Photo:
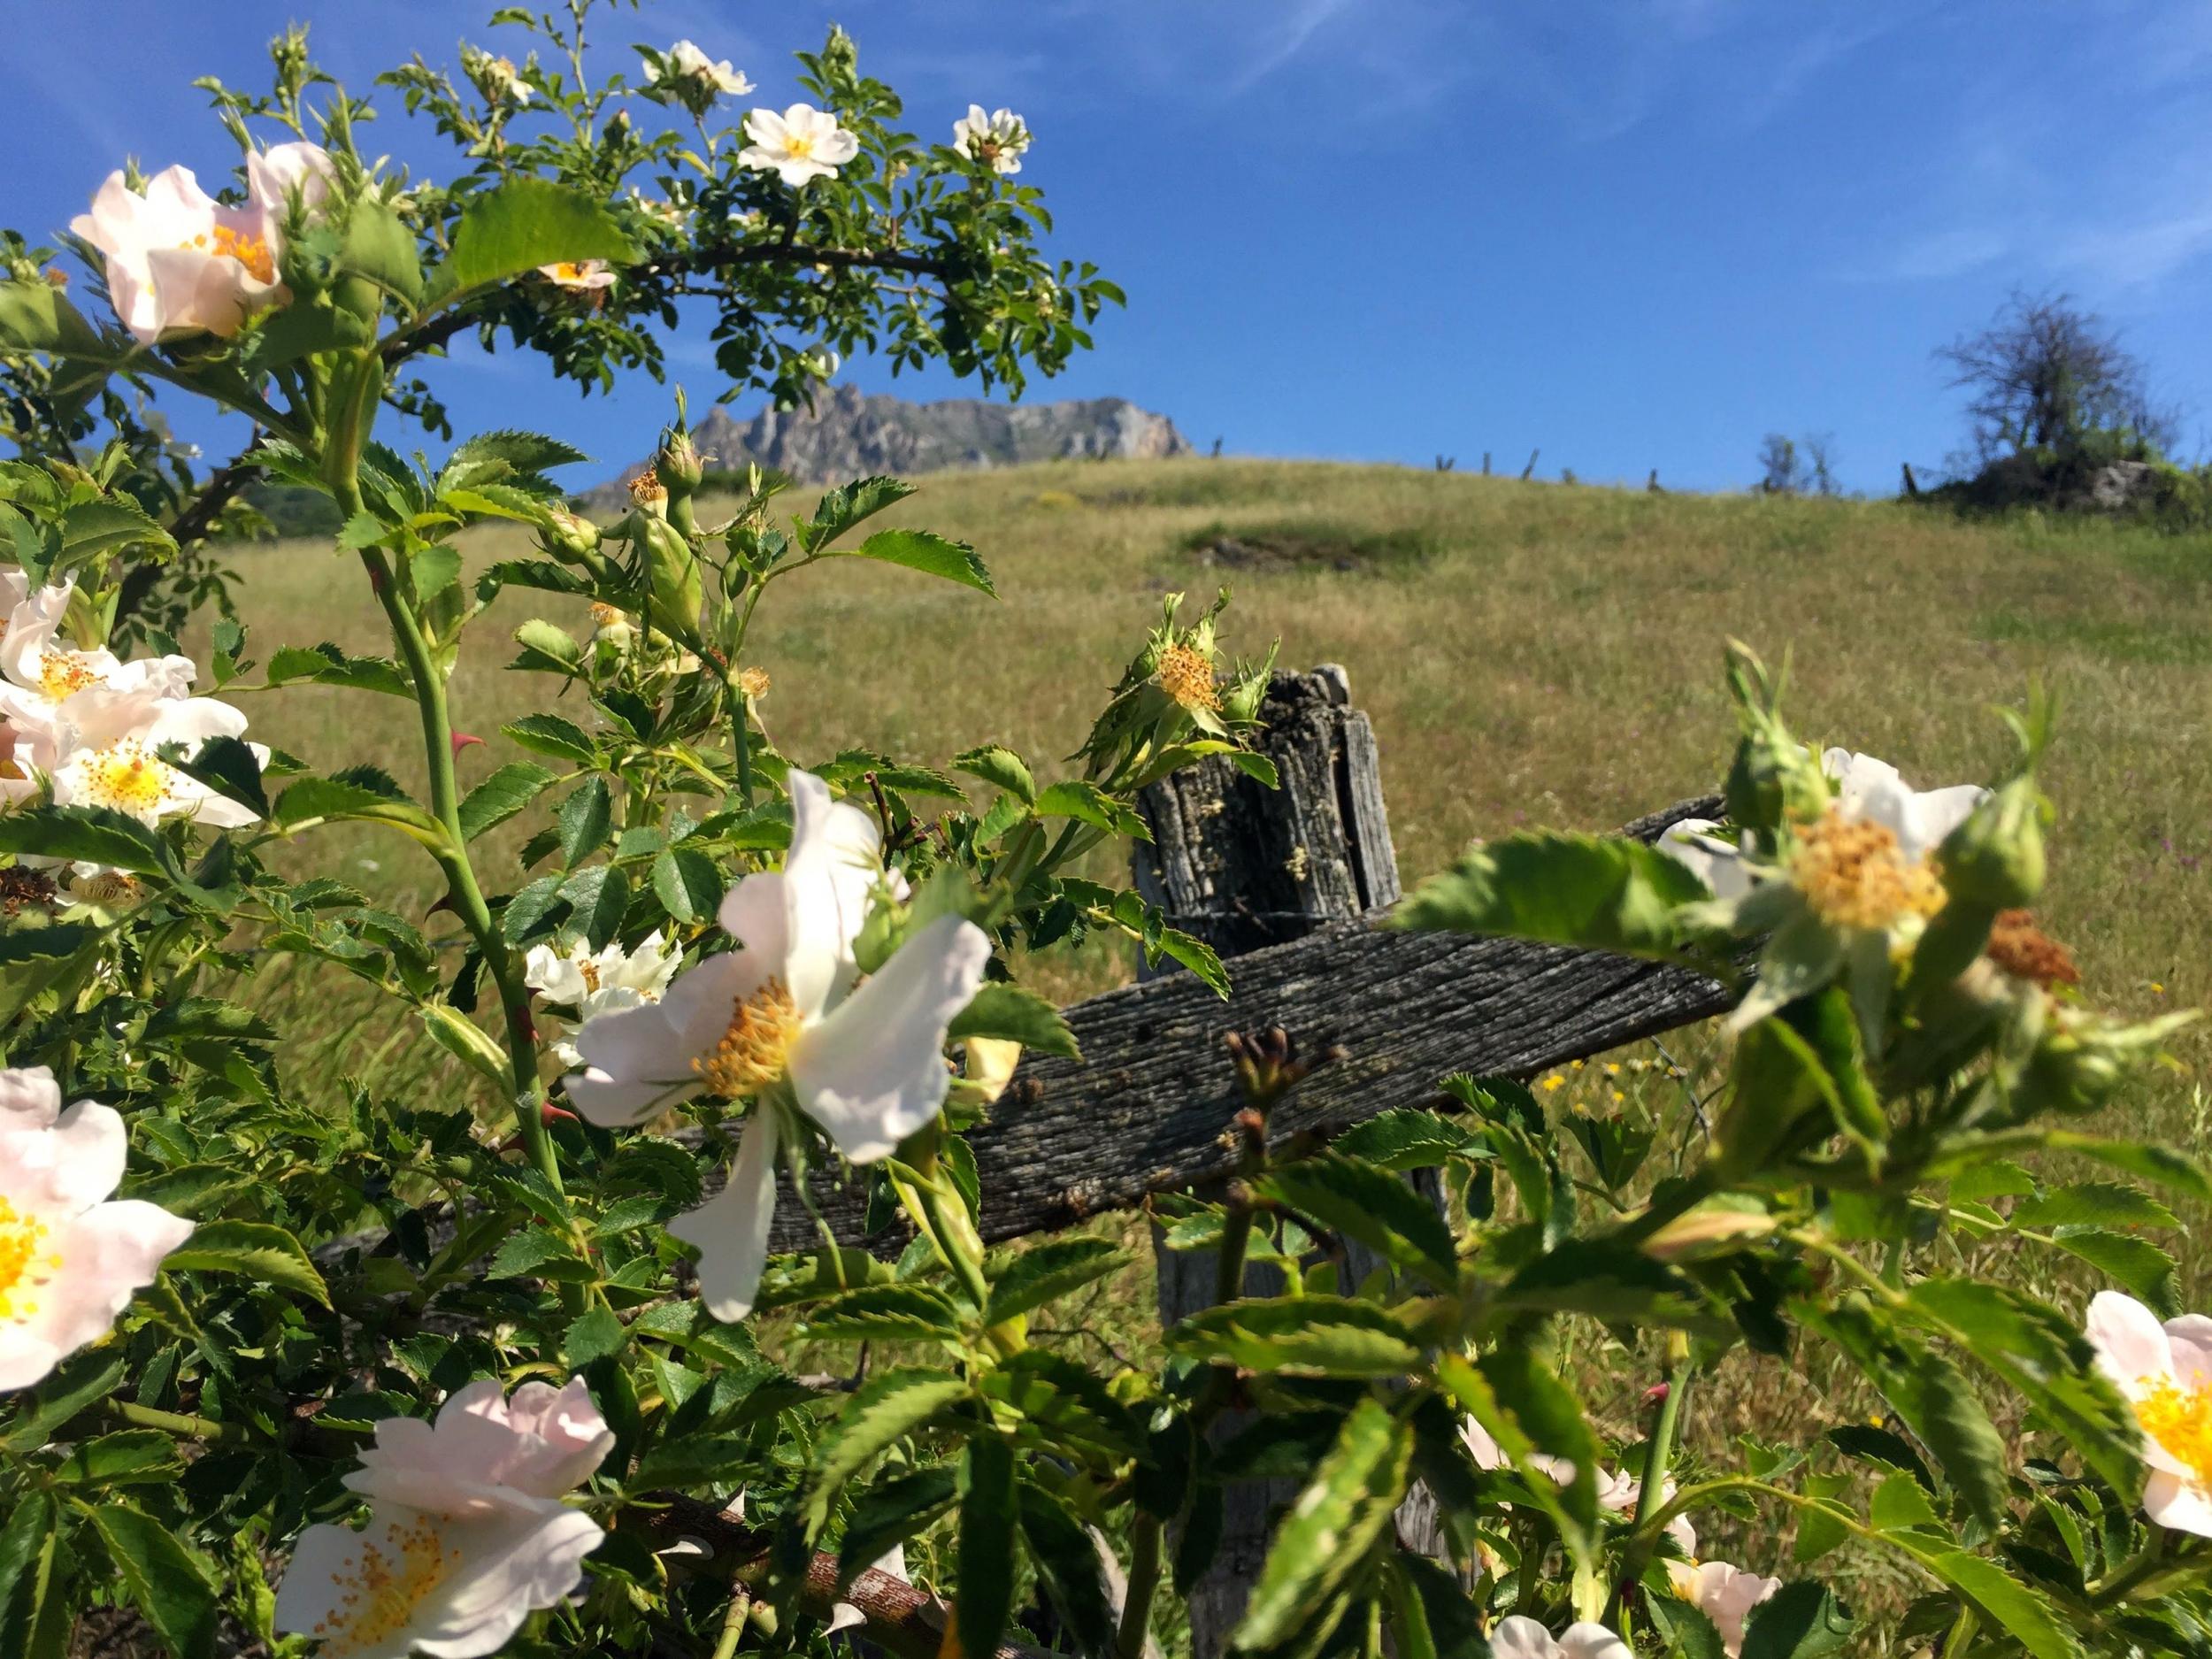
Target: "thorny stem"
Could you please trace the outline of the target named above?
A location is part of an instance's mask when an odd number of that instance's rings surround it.
[[[107,1402],[108,1409],[125,1422],[173,1434],[181,1438],[219,1444],[250,1444],[254,1437],[239,1424],[219,1422],[193,1414],[173,1413],[111,1398]]]
[[[1675,1448],[1683,1399],[1694,1370],[1688,1356],[1686,1338],[1679,1332],[1670,1332],[1666,1389],[1647,1449],[1634,1519],[1635,1531],[1624,1555],[1608,1609],[1607,1623],[1613,1624],[1624,1598],[1641,1576],[1657,1535],[1657,1529],[1647,1530],[1647,1523],[1665,1503],[1664,1491]]]

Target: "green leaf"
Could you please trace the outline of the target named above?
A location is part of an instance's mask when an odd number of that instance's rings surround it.
[[[1753,1609],[1746,1624],[1740,1659],[1814,1659],[1847,1651],[1854,1622],[1847,1609],[1824,1586],[1806,1580],[1784,1585],[1768,1601]]]
[[[1282,1521],[1230,1646],[1244,1652],[1265,1652],[1307,1631],[1348,1575],[1360,1566],[1404,1495],[1412,1448],[1412,1432],[1379,1402],[1363,1398],[1347,1417],[1339,1437]]]
[[[55,1480],[65,1483],[110,1486],[169,1481],[182,1472],[184,1466],[176,1440],[165,1432],[152,1429],[123,1430],[79,1443],[53,1473]]]
[[[845,1525],[839,1551],[840,1581],[845,1583],[933,1524],[956,1495],[956,1471],[949,1465],[938,1465],[877,1486],[857,1495]]]
[[[42,1383],[27,1406],[17,1396],[11,1399],[14,1420],[0,1425],[0,1447],[14,1453],[38,1449],[88,1407],[113,1392],[126,1376],[128,1366],[122,1355],[96,1351],[71,1358]]]
[[[0,816],[0,851],[64,861],[94,862],[137,875],[164,875],[173,881],[182,881],[182,872],[169,845],[156,832],[125,814],[103,807],[48,806],[27,807]]]
[[[366,195],[354,202],[346,222],[338,263],[342,270],[367,280],[409,308],[419,304],[424,282],[415,238],[409,227],[387,204]]]
[[[812,516],[799,525],[801,550],[814,553],[863,520],[912,495],[917,487],[904,480],[888,476],[871,476],[828,490],[820,499]]]
[[[955,1340],[961,1331],[958,1312],[944,1292],[912,1282],[868,1286],[844,1292],[819,1302],[809,1310],[801,1329],[806,1340]]]
[[[184,1243],[164,1258],[163,1268],[242,1275],[305,1295],[325,1307],[330,1306],[328,1292],[320,1274],[298,1240],[288,1230],[270,1224],[219,1219],[199,1225]]]
[[[1017,753],[1001,745],[987,745],[964,752],[952,760],[953,768],[988,781],[1025,803],[1033,803],[1038,791],[1029,766]]]
[[[612,827],[612,806],[611,792],[605,778],[595,775],[565,799],[555,814],[564,862],[572,868],[606,844]]]
[[[420,548],[411,558],[409,566],[418,601],[427,601],[451,587],[458,580],[461,566],[460,551],[449,543],[436,542]]]
[[[2045,1230],[2077,1225],[2108,1227],[2143,1226],[2177,1230],[2182,1223],[2170,1208],[2135,1187],[2115,1182],[2084,1182],[2055,1188],[2024,1201],[2016,1207],[2011,1217],[2014,1225]]]
[[[1673,912],[1678,907],[1705,899],[1704,887],[1685,865],[1645,843],[1616,839],[1537,831],[1492,841],[1469,851],[1450,872],[1422,884],[1390,918],[1393,926],[1419,930],[1465,932],[1640,956],[1670,956],[1679,943]]]
[[[556,263],[602,259],[622,265],[637,258],[634,245],[603,204],[581,190],[534,176],[514,177],[470,204],[454,229],[449,255],[430,275],[426,303],[433,310],[471,290]]]
[[[628,1484],[633,1490],[641,1491],[657,1487],[700,1488],[718,1486],[741,1478],[758,1463],[758,1451],[753,1437],[749,1432],[686,1437],[661,1443],[646,1453]]]
[[[1022,1530],[1046,1594],[1079,1653],[1100,1655],[1110,1652],[1116,1632],[1116,1617],[1103,1578],[1099,1551],[1088,1530],[1071,1505],[1044,1487],[1025,1480],[1018,1492]]]
[[[1366,1246],[1398,1268],[1420,1275],[1440,1289],[1452,1290],[1459,1277],[1451,1229],[1432,1202],[1396,1176],[1329,1148],[1312,1156],[1277,1167],[1256,1184],[1261,1193]]]
[[[603,949],[620,930],[627,912],[629,895],[627,880],[620,870],[604,865],[586,867],[574,872],[561,887],[561,895],[571,906],[572,921],[580,927],[592,950]]]
[[[1034,798],[1033,812],[1038,817],[1067,817],[1117,834],[1148,842],[1151,838],[1148,826],[1133,810],[1094,785],[1076,780],[1050,785]]]
[[[273,654],[265,675],[271,687],[305,681],[374,691],[411,700],[414,693],[406,673],[395,663],[384,658],[350,657],[336,645],[326,642],[314,648],[282,647]]]
[[[553,773],[534,763],[518,762],[504,764],[469,792],[459,804],[458,816],[464,841],[472,841],[493,827],[522,811],[539,794],[557,781]]]
[[[589,736],[574,723],[556,715],[541,713],[530,715],[502,726],[502,733],[524,749],[555,758],[587,764],[594,759],[596,748]]]
[[[1165,1335],[1168,1346],[1179,1352],[1260,1372],[1333,1378],[1394,1378],[1418,1368],[1422,1351],[1417,1337],[1388,1311],[1371,1303],[1329,1296],[1241,1300],[1208,1309],[1185,1320]]]
[[[55,1500],[42,1491],[19,1493],[0,1531],[0,1652],[24,1659],[63,1659],[74,1618],[56,1572],[62,1548]]]
[[[185,756],[174,746],[164,745],[165,758],[177,770],[191,777],[227,799],[239,803],[264,818],[269,814],[269,804],[264,790],[260,763],[247,742],[227,733],[204,740],[190,756]]]
[[[912,530],[886,530],[869,537],[855,550],[860,556],[895,565],[959,583],[996,598],[996,592],[988,571],[971,546],[926,532]]]
[[[116,1569],[121,1588],[178,1659],[198,1659],[214,1654],[218,1596],[213,1582],[199,1560],[158,1522],[137,1510],[110,1502],[94,1507],[89,1517]]]
[[[1974,1602],[1988,1617],[2008,1632],[2036,1659],[2080,1659],[2084,1650],[2062,1623],[2049,1600],[1994,1561],[1961,1550],[1931,1551],[1909,1550],[1922,1564]]]
[[[933,1420],[940,1412],[969,1395],[967,1382],[936,1371],[908,1368],[879,1372],[853,1394],[837,1420],[816,1444],[812,1465],[797,1508],[805,1540],[810,1545],[825,1530],[840,1492],[881,1452]]]
[[[77,357],[111,360],[118,356],[71,302],[46,281],[34,279],[0,282],[0,342],[14,349]]]
[[[585,462],[591,457],[564,441],[548,435],[518,429],[500,429],[474,435],[462,443],[447,462],[447,471],[458,465],[484,461],[503,461],[521,474],[541,474],[555,467]]]
[[[147,545],[165,552],[174,552],[176,544],[167,531],[134,502],[125,496],[112,496],[73,503],[65,509],[61,529],[61,556],[55,563],[52,574],[83,567],[104,555],[136,545]]]
[[[2175,1257],[2144,1239],[2100,1227],[2068,1225],[2057,1228],[2051,1237],[2058,1248],[2090,1263],[2150,1307],[2162,1319],[2176,1317],[2183,1311]]]
[[[1434,1113],[1415,1107],[1386,1111],[1353,1127],[1333,1144],[1339,1152],[1385,1169],[1402,1171],[1442,1165],[1454,1156],[1486,1157],[1489,1154],[1479,1140]]]
[[[961,1472],[956,1609],[962,1653],[995,1655],[1012,1612],[1016,1571],[1015,1529],[1018,1515],[1014,1481],[1015,1460],[1011,1443],[996,1434],[974,1437],[967,1446]]]
[[[721,872],[708,856],[691,848],[679,847],[661,851],[653,860],[651,879],[655,893],[671,917],[683,924],[702,921],[715,916],[726,889]]]
[[[619,1354],[626,1344],[627,1333],[616,1314],[603,1307],[588,1310],[569,1325],[563,1337],[563,1351],[571,1367],[580,1369],[598,1360]]]
[[[1126,1266],[1131,1257],[1110,1240],[1097,1238],[1049,1240],[987,1265],[992,1284],[983,1324],[992,1327],[1043,1305]]]
[[[1035,993],[1010,982],[995,981],[983,984],[964,1010],[954,1018],[948,1029],[948,1040],[956,1041],[972,1036],[1018,1041],[1026,1048],[1073,1060],[1082,1057],[1073,1033],[1058,1008]]]

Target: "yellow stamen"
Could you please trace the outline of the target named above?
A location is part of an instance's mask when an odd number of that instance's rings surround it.
[[[58,703],[77,691],[103,684],[103,675],[88,654],[72,651],[42,651],[39,667],[40,689],[50,701]]]
[[[96,804],[134,814],[157,810],[171,797],[173,770],[135,738],[127,738],[96,753],[81,763],[81,791]]]
[[[1834,926],[1872,931],[1888,930],[1909,917],[1931,918],[1942,907],[1946,897],[1939,877],[1924,861],[1905,859],[1893,832],[1871,820],[1846,821],[1832,806],[1820,818],[1800,828],[1792,876],[1816,913]]]
[[[1221,705],[1211,663],[1203,652],[1187,643],[1179,641],[1169,644],[1160,653],[1156,672],[1160,685],[1176,703],[1187,710],[1218,710]]]
[[[588,993],[595,993],[601,988],[601,972],[598,963],[593,959],[587,958],[578,961],[578,966],[581,979]]]
[[[634,503],[645,504],[664,500],[667,493],[654,470],[649,468],[630,480],[626,488]]]
[[[48,1242],[50,1228],[37,1217],[19,1212],[7,1200],[0,1197],[0,1323],[22,1324],[38,1312],[38,1303],[27,1295],[49,1283],[62,1266],[62,1256],[52,1251]]]
[[[785,146],[787,155],[795,158],[811,158],[815,147],[815,140],[811,133],[787,127]]]
[[[431,1517],[418,1516],[390,1530],[386,1541],[365,1543],[358,1559],[330,1575],[337,1602],[332,1612],[315,1624],[310,1633],[322,1641],[321,1659],[340,1659],[382,1647],[410,1623],[415,1612],[458,1562],[461,1552],[440,1536]]]
[[[780,1079],[785,1071],[789,1050],[803,1025],[789,991],[780,979],[771,978],[749,996],[735,1002],[726,1033],[710,1052],[692,1061],[694,1070],[715,1094],[728,1100],[752,1094]]]
[[[742,667],[735,677],[738,687],[748,698],[757,699],[766,695],[772,686],[768,672],[757,666]]]
[[[2135,1401],[2134,1409],[2144,1432],[2191,1471],[2197,1487],[2212,1490],[2212,1379],[2200,1379],[2185,1390],[2174,1379],[2141,1379],[2147,1391]]]

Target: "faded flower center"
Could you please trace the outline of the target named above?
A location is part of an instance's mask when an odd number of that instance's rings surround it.
[[[618,607],[598,601],[590,603],[589,610],[596,628],[604,629],[628,624],[628,615]]]
[[[1160,685],[1177,703],[1187,710],[1218,710],[1221,705],[1212,665],[1205,654],[1191,645],[1179,641],[1168,644],[1160,654],[1156,672]]]
[[[234,260],[261,282],[272,282],[276,279],[272,251],[266,241],[260,236],[219,225],[207,232],[200,233],[180,246]]]
[[[315,1624],[310,1633],[323,1641],[322,1659],[338,1659],[383,1647],[410,1623],[416,1610],[460,1559],[460,1552],[441,1538],[427,1517],[418,1517],[391,1530],[385,1542],[365,1542],[357,1560],[331,1574],[336,1601],[332,1612]]]
[[[767,694],[771,686],[771,678],[766,670],[755,666],[741,668],[735,677],[737,685],[747,697],[757,699]]]
[[[43,651],[40,657],[39,680],[41,691],[51,702],[58,703],[75,692],[103,683],[103,676],[90,655],[72,651]]]
[[[167,800],[171,788],[172,769],[134,738],[128,738],[97,752],[81,764],[82,793],[96,803],[131,814],[157,809]]]
[[[2064,944],[2048,936],[2036,925],[2032,912],[2021,908],[2000,911],[1993,922],[1985,953],[2000,969],[2016,979],[2048,988],[2059,984],[2077,985],[2081,979],[2071,953]]]
[[[1886,931],[1909,916],[1932,917],[1942,906],[1945,895],[1939,878],[1924,861],[1905,859],[1893,831],[1870,820],[1846,821],[1832,806],[1819,819],[1801,828],[1792,876],[1816,913],[1835,927]]]
[[[655,471],[649,468],[630,480],[627,486],[628,492],[634,503],[643,505],[665,500],[667,492]]]
[[[63,1266],[63,1257],[48,1245],[50,1228],[36,1216],[20,1214],[6,1199],[0,1198],[0,1322],[22,1324],[40,1311],[36,1294]]]
[[[72,881],[71,889],[73,895],[86,902],[95,903],[111,903],[134,897],[140,889],[140,885],[132,876],[119,871],[103,871]]]
[[[693,1060],[693,1068],[714,1094],[733,1100],[753,1094],[776,1082],[785,1072],[789,1050],[804,1024],[783,980],[772,977],[746,998],[736,1001],[726,1033],[710,1052]]]
[[[2147,1390],[2133,1402],[2136,1414],[2145,1433],[2190,1471],[2195,1486],[2201,1489],[2212,1489],[2212,1379],[2200,1378],[2185,1389],[2171,1378],[2147,1379],[2141,1379]]]

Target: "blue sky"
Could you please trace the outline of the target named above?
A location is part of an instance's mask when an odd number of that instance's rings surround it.
[[[1020,110],[1038,135],[1025,175],[1048,188],[1062,254],[1095,259],[1130,292],[1130,309],[1103,319],[1095,351],[1030,396],[1124,395],[1171,414],[1202,447],[1218,435],[1231,452],[1428,463],[1438,452],[1514,472],[1540,446],[1540,472],[1707,489],[1746,485],[1763,432],[1830,432],[1847,484],[1893,490],[1900,460],[1932,469],[1959,443],[1957,402],[1930,360],[1931,348],[1984,321],[2012,286],[2067,289],[2119,325],[2198,434],[2212,426],[2212,174],[2202,157],[2212,100],[2212,7],[2188,0],[949,0],[659,1],[603,27],[612,42],[692,37],[748,72],[766,103],[795,96],[789,56],[837,18],[858,36],[865,65],[902,88],[917,130],[945,129],[971,100]],[[32,233],[62,224],[123,154],[220,173],[232,156],[191,77],[260,85],[262,42],[292,17],[311,23],[318,57],[355,87],[413,51],[449,63],[489,8],[421,0],[111,2],[61,10],[0,69],[13,113],[6,219]],[[442,380],[463,428],[530,419],[614,462],[641,453],[668,404],[649,383],[584,402],[564,388],[539,402],[517,365],[455,363]],[[698,340],[674,351],[695,405],[721,392]],[[376,142],[413,159],[435,152],[403,133],[396,104]],[[864,362],[845,372],[869,390],[892,382]],[[908,379],[899,389],[941,396],[949,381]]]

